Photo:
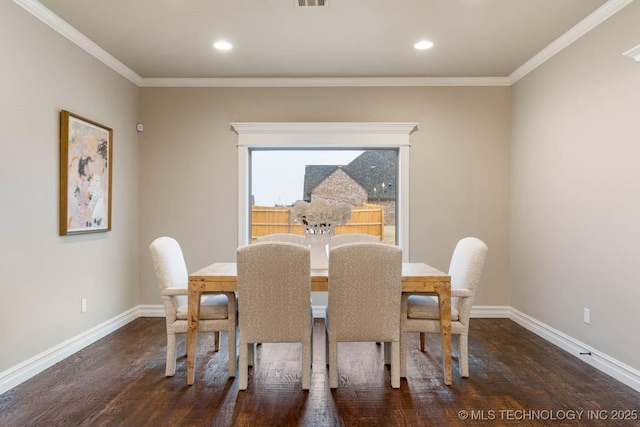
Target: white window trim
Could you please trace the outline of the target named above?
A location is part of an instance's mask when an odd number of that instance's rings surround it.
[[[346,148],[363,149],[380,147],[398,149],[398,199],[396,203],[399,222],[398,227],[398,245],[403,249],[403,259],[406,263],[409,258],[409,213],[408,204],[409,182],[409,157],[410,141],[409,136],[417,127],[418,123],[394,122],[390,123],[370,122],[315,122],[311,123],[297,122],[288,123],[278,122],[265,123],[255,122],[236,122],[230,124],[238,135],[238,245],[249,244],[249,179],[249,150],[254,147],[267,148]]]

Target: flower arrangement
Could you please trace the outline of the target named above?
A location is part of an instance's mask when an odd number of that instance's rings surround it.
[[[335,226],[344,224],[352,217],[351,205],[344,203],[331,203],[326,200],[321,198],[316,198],[309,203],[303,201],[296,203],[293,209],[293,213],[295,220],[303,225],[305,232],[309,235],[328,235],[332,233]]]

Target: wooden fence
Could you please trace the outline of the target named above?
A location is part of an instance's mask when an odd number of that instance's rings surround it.
[[[279,233],[290,233],[304,235],[304,230],[302,226],[294,222],[292,211],[293,207],[280,207],[252,206],[251,223],[251,233],[252,243],[258,237],[265,235]],[[335,234],[359,233],[368,234],[380,237],[382,240],[384,233],[384,209],[382,205],[366,204],[364,206],[352,207],[352,216],[347,224],[336,227]]]

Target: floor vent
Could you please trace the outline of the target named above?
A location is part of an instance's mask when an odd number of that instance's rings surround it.
[[[304,7],[323,6],[327,6],[328,0],[296,0],[297,6],[300,7]]]

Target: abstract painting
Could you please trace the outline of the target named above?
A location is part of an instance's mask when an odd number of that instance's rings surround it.
[[[60,235],[111,231],[112,141],[113,133],[112,129],[64,110],[60,114],[61,123],[60,136]]]

